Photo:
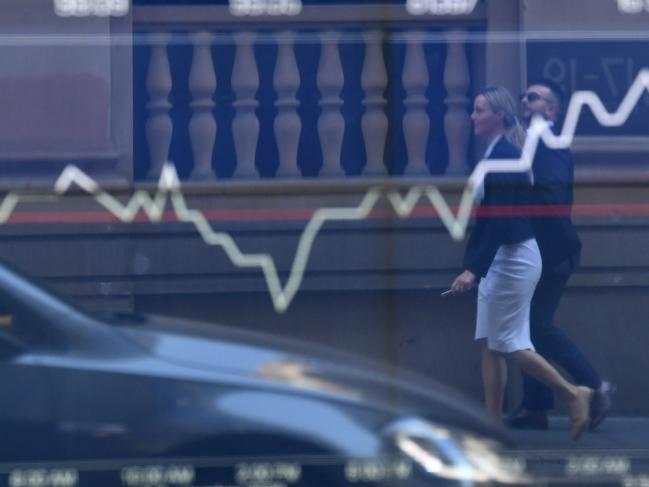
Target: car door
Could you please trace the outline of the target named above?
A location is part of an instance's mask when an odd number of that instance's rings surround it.
[[[20,330],[30,318],[25,312],[0,300],[0,439],[0,462],[44,461],[54,458],[59,446],[56,431],[56,426],[52,416],[52,390],[46,369],[39,363],[38,353]]]

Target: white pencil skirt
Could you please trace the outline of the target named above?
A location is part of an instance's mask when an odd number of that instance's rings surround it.
[[[527,349],[534,350],[530,337],[530,308],[531,300],[542,271],[541,255],[535,239],[530,239],[520,243],[500,246],[486,276],[480,282],[478,290],[476,333],[475,340],[487,338],[488,349],[506,353]]]

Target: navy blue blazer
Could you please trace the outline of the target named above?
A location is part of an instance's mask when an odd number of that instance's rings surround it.
[[[528,209],[532,199],[532,188],[529,174],[520,172],[514,173],[506,173],[490,173],[485,177],[484,186],[484,197],[477,209],[477,216],[464,255],[464,268],[469,270],[479,277],[485,277],[500,245],[518,243],[534,237],[531,220],[528,214]],[[488,159],[518,159],[521,151],[503,137],[495,145]]]
[[[532,221],[537,242],[539,246],[543,262],[544,272],[570,272],[575,270],[578,265],[581,247],[581,243],[571,218],[570,214],[573,202],[574,167],[571,152],[567,149],[550,149],[540,140],[533,162],[534,185],[533,192],[534,215]]]

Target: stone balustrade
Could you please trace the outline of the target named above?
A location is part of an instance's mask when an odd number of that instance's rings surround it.
[[[380,14],[363,6],[333,9],[324,6],[305,8],[299,15],[289,18],[264,18],[263,23],[234,16],[224,7],[188,6],[136,6],[133,14],[134,30],[144,41],[147,50],[145,124],[147,161],[136,160],[135,164],[146,164],[145,178],[156,179],[165,160],[184,167],[187,179],[208,180],[224,177],[233,179],[322,177],[335,178],[357,175],[380,177],[391,175],[425,176],[432,174],[463,175],[470,171],[470,92],[472,85],[465,33],[484,22],[484,14],[479,8],[469,16],[425,18],[411,15],[394,5]],[[172,45],[185,44],[191,53],[186,96],[173,97],[175,79],[174,70],[182,70],[170,53]],[[188,133],[188,141],[172,155],[170,150],[175,132]],[[233,59],[230,65],[216,53],[216,46],[230,49]],[[226,109],[232,112],[226,126],[219,126],[217,112]],[[267,55],[271,44],[275,63],[270,71],[261,56]],[[233,165],[230,171],[218,170],[228,153]],[[274,110],[270,118],[259,115],[268,108]],[[217,146],[226,137],[231,138],[225,149]],[[363,160],[350,161],[346,150]],[[187,118],[173,116],[185,109]],[[298,54],[307,45],[311,54]],[[309,77],[313,78],[309,89],[305,88]],[[309,73],[309,62],[316,70]]]

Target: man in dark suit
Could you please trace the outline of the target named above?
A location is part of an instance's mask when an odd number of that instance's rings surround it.
[[[571,220],[570,211],[573,201],[574,170],[571,153],[568,149],[551,149],[540,140],[533,162],[534,187],[533,194],[533,227],[542,258],[543,271],[531,303],[530,328],[532,341],[537,351],[547,359],[559,365],[570,374],[577,384],[587,386],[595,390],[591,404],[590,430],[596,427],[604,420],[610,409],[614,388],[608,381],[602,381],[598,373],[570,338],[560,329],[554,326],[554,316],[569,277],[579,266],[581,243]],[[548,429],[547,409],[553,409],[553,395],[551,390],[539,382],[523,374],[523,401],[518,411],[505,420],[511,428]],[[559,88],[549,81],[530,85],[521,98],[521,113],[523,120],[529,124],[533,116],[541,116],[554,131],[558,130],[555,124],[561,109],[561,93]]]

